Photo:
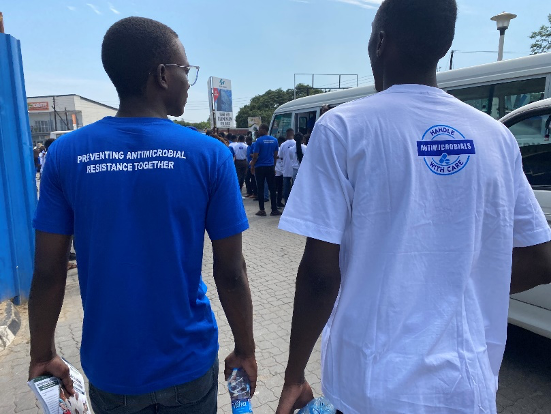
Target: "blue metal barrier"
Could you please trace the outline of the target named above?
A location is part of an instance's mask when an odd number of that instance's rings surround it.
[[[17,304],[28,300],[33,269],[34,243],[34,234],[31,223],[37,201],[37,192],[33,153],[23,72],[20,41],[9,35],[0,33],[0,301],[13,298]]]

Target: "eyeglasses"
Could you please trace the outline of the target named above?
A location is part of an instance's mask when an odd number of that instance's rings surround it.
[[[199,70],[199,66],[190,65],[184,66],[176,64],[164,64],[164,66],[176,66],[180,68],[184,69],[187,78],[190,85],[191,86],[192,86],[197,82]]]

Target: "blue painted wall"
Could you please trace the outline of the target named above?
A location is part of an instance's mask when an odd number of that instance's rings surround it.
[[[14,297],[17,304],[28,299],[33,269],[34,243],[34,232],[32,228],[32,221],[37,201],[37,189],[24,79],[20,44],[18,40],[9,35],[0,33],[0,302]]]

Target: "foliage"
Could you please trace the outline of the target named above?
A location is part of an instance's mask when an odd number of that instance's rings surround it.
[[[532,55],[543,53],[551,51],[551,14],[548,15],[549,26],[542,25],[539,30],[534,32],[530,35],[530,39],[531,39],[535,42],[530,46]]]
[[[200,131],[210,128],[210,119],[208,120],[203,122],[195,123],[188,122],[180,120],[175,120],[174,122],[180,125],[185,126],[191,126],[196,128]]]
[[[253,117],[260,116],[263,123],[270,123],[273,113],[277,107],[294,99],[294,90],[290,89],[284,90],[280,88],[275,90],[267,90],[264,94],[258,95],[252,98],[249,104],[242,107],[235,118],[237,128],[246,128],[248,125],[248,117]],[[309,86],[299,83],[296,87],[296,94],[297,98],[323,93],[324,91],[320,89],[314,89]]]

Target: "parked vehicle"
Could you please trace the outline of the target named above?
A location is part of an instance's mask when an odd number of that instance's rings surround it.
[[[550,138],[551,118],[551,99],[546,99],[522,107],[508,114],[500,120],[507,126],[516,138],[521,150],[524,171],[544,212],[549,223],[551,223],[551,144]],[[510,296],[509,322],[551,339],[551,285],[537,287],[529,291]]]
[[[497,119],[501,118],[517,108],[545,98],[551,98],[551,53],[541,54],[438,73],[437,78],[439,87],[463,101]],[[374,85],[365,86],[310,96],[297,99],[282,105],[275,110],[270,127],[270,135],[277,137],[284,136],[287,128],[292,128],[297,132],[305,134],[309,131],[312,117],[319,118],[321,106],[326,105],[332,108],[341,104],[376,93]]]

